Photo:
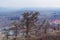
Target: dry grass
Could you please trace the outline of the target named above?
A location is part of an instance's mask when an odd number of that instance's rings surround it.
[[[60,40],[60,35],[54,35],[56,36],[50,35],[52,36],[48,36],[40,38],[32,38],[26,39],[28,38],[22,38],[18,37],[17,40]],[[2,37],[0,37],[0,40],[2,40]],[[12,40],[14,39],[10,39],[8,40]]]
[[[56,32],[55,34],[51,35],[52,34],[48,35],[50,34],[45,34],[38,37],[39,36],[35,36],[34,38],[34,36],[30,38],[28,38],[28,39],[23,36],[24,37],[17,37],[17,40],[60,40],[60,32]],[[10,35],[9,40],[13,40],[13,37],[11,36]],[[2,38],[4,37],[0,36],[0,40],[4,39]]]

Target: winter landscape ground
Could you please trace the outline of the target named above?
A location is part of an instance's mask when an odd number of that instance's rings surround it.
[[[6,8],[0,8],[0,40],[60,40],[60,9],[50,8],[26,8],[20,9]]]

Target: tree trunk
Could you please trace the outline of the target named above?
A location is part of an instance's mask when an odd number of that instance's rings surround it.
[[[44,31],[45,35],[47,33],[47,29],[45,29]]]
[[[28,37],[29,27],[29,21],[28,23],[29,20],[27,18],[26,25],[26,39]]]
[[[16,28],[14,40],[17,40],[17,25]]]
[[[59,31],[59,25],[60,27],[59,23],[57,28]]]
[[[8,32],[6,35],[7,40],[8,40]]]

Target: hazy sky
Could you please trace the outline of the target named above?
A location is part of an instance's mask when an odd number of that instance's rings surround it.
[[[18,8],[31,7],[60,7],[60,0],[0,0],[0,7],[17,7],[15,8],[19,7]]]

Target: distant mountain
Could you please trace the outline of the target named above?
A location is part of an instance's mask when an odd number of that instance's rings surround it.
[[[0,8],[0,29],[3,27],[5,27],[10,24],[15,20],[19,20],[24,12],[28,11],[29,12],[34,11],[38,11],[40,13],[39,18],[41,20],[46,19],[50,20],[51,18],[51,21],[56,20],[60,20],[60,9],[55,8],[57,9],[53,8],[23,8],[19,9],[9,8]]]
[[[20,8],[22,9],[14,8],[0,8],[0,16],[18,16],[22,14],[23,12],[30,11],[37,11],[41,13],[39,14],[44,16],[45,15],[49,16],[47,15],[52,15],[54,13],[60,14],[60,10],[59,9],[49,8]]]

